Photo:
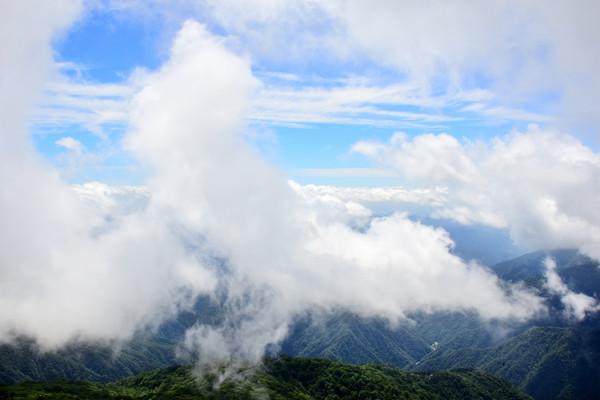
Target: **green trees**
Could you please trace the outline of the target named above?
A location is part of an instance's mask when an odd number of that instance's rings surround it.
[[[303,400],[316,399],[339,400],[389,400],[404,399],[413,400],[494,399],[529,399],[529,397],[513,388],[505,381],[482,372],[469,370],[433,373],[410,373],[391,367],[375,365],[354,365],[319,359],[285,358],[266,360],[262,367],[254,367],[252,374],[246,374],[244,379],[234,378],[227,379],[216,388],[212,373],[194,376],[190,367],[177,367],[153,371],[112,383],[105,384],[61,381],[37,383],[28,382],[9,386],[0,386],[0,399],[96,399],[111,400],[172,399],[179,400],[204,399],[208,400],[227,399],[258,399],[267,397],[274,400]]]

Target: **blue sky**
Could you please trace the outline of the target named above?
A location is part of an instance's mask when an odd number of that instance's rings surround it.
[[[475,68],[462,74],[460,88],[451,87],[449,75],[442,72],[428,76],[425,91],[422,82],[411,80],[405,70],[358,51],[350,57],[331,55],[321,48],[297,55],[262,49],[254,43],[250,32],[247,44],[243,31],[220,24],[201,12],[195,11],[194,18],[207,24],[213,33],[227,37],[231,47],[251,58],[254,73],[263,84],[264,95],[259,97],[257,115],[250,115],[247,136],[263,155],[300,183],[370,186],[403,185],[400,179],[372,172],[361,174],[359,168],[377,168],[368,159],[349,151],[358,140],[386,141],[395,132],[402,131],[412,136],[430,132],[447,132],[463,140],[486,140],[515,129],[524,130],[531,123],[543,125],[553,120],[549,113],[556,102],[557,94],[551,90],[536,91],[534,96],[508,100],[494,92],[498,87],[489,75]],[[122,148],[120,142],[127,129],[125,111],[127,96],[107,94],[99,100],[118,103],[96,105],[97,95],[84,96],[91,104],[78,104],[83,96],[76,91],[91,86],[115,85],[126,91],[131,84],[131,76],[137,69],[156,70],[167,58],[171,42],[180,25],[187,16],[184,10],[156,15],[106,6],[91,8],[65,33],[55,41],[54,50],[57,69],[54,79],[66,84],[79,86],[64,105],[60,87],[42,102],[50,111],[33,120],[33,140],[38,150],[63,172],[65,179],[72,182],[96,180],[112,183],[142,184],[145,176],[136,163]],[[75,162],[69,154],[70,150],[57,145],[55,141],[68,136],[81,142],[86,156]],[[319,21],[303,29],[298,37],[326,35],[331,27]],[[84,112],[79,117],[47,118],[57,107],[62,110]],[[98,107],[106,107],[112,114],[116,110],[123,115],[98,119]],[[316,102],[322,101],[326,106],[311,106],[315,90],[319,91]],[[270,104],[274,91],[282,96],[277,104]],[[357,97],[355,101],[345,101],[353,92]]]

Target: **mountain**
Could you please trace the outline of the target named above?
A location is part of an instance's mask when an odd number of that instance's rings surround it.
[[[59,350],[42,352],[33,340],[22,338],[11,344],[0,344],[0,383],[14,383],[29,380],[39,381],[60,379],[69,380],[86,380],[98,382],[109,382],[146,371],[176,365],[179,361],[176,356],[176,348],[182,339],[186,330],[198,322],[205,323],[218,323],[220,316],[218,306],[206,298],[199,298],[193,310],[181,312],[176,318],[163,324],[156,332],[140,333],[128,342],[115,345],[100,343],[73,343]]]
[[[402,367],[407,365],[411,365],[431,351],[428,343],[420,338],[414,335],[405,327],[400,326],[395,328],[390,327],[388,323],[379,319],[364,319],[348,313],[340,313],[327,316],[314,317],[310,319],[299,321],[281,347],[281,353],[290,355],[306,357],[317,357],[344,361],[359,364],[374,362]]]
[[[589,320],[575,327],[534,327],[519,335],[487,348],[472,348],[444,351],[430,355],[412,369],[419,371],[427,371],[463,368],[477,368],[508,380],[537,399],[595,399],[600,391],[600,320]]]
[[[410,320],[393,327],[383,321],[373,318],[367,319],[346,313],[324,315],[299,321],[283,344],[281,351],[285,354],[299,356],[320,357],[359,364],[371,362],[378,362],[405,368],[411,368],[432,358],[440,359],[441,355],[460,350],[463,358],[468,352],[472,358],[485,348],[491,348],[498,340],[498,331],[505,329],[501,336],[515,337],[535,326],[548,326],[548,336],[553,334],[552,326],[565,327],[572,325],[562,317],[559,303],[549,295],[548,302],[558,309],[551,312],[551,317],[531,322],[508,331],[503,327],[494,328],[494,323],[484,323],[475,314],[442,312],[429,314],[421,313],[409,315]],[[550,255],[557,262],[557,272],[571,290],[594,296],[600,291],[600,268],[597,262],[572,250],[537,251],[495,265],[490,269],[505,281],[512,282],[521,281],[545,294],[543,290],[545,268],[544,259]],[[474,362],[454,367],[474,367]],[[538,350],[543,351],[543,345]]]
[[[317,357],[357,364],[376,363],[420,371],[462,368],[480,368],[509,380],[538,399],[583,398],[596,389],[595,382],[600,382],[598,367],[600,363],[600,330],[596,319],[591,318],[576,324],[564,319],[560,309],[561,305],[550,296],[548,300],[555,308],[550,318],[530,322],[509,331],[495,328],[493,323],[484,323],[476,315],[468,313],[416,313],[409,316],[410,320],[393,326],[378,318],[363,318],[347,313],[335,313],[302,318],[296,322],[281,347],[281,353],[291,356]],[[22,340],[12,346],[0,345],[0,383],[13,383],[28,380],[62,379],[107,382],[141,372],[176,364],[175,349],[187,329],[196,323],[219,324],[221,314],[219,305],[203,297],[193,310],[181,313],[177,318],[164,324],[155,333],[140,335],[116,352],[106,345],[75,344],[56,352],[38,353],[32,341]],[[490,267],[502,279],[512,282],[522,281],[547,296],[543,289],[544,260],[549,254],[556,260],[558,273],[571,290],[597,297],[600,287],[600,268],[598,263],[572,250],[559,250],[550,252],[534,252]]]
[[[476,315],[465,313],[440,313],[410,315],[410,321],[404,321],[393,327],[384,320],[373,318],[364,318],[348,313],[338,313],[305,319],[295,324],[290,334],[281,347],[281,352],[290,356],[317,357],[359,364],[374,362],[405,368],[413,365],[440,346],[444,348],[459,348],[488,345],[493,341],[489,331]]]
[[[99,382],[107,382],[149,370],[166,367],[176,364],[175,349],[176,343],[155,337],[149,338],[138,337],[117,350],[107,345],[99,344],[72,344],[56,351],[40,352],[35,343],[30,340],[20,339],[17,343],[10,345],[0,345],[0,383],[12,383],[30,380],[54,380],[58,379],[77,380],[87,380]]]
[[[564,249],[566,250],[543,251],[539,251],[527,254],[514,259],[498,263],[491,268],[494,273],[504,280],[510,282],[523,282],[528,285],[534,287],[539,288],[543,287],[545,270],[544,259],[549,256],[555,259],[557,267],[557,272],[561,278],[572,291],[584,293],[589,296],[598,297],[600,294],[600,263],[574,250]]]
[[[374,399],[382,400],[393,399],[437,399],[441,400],[466,399],[530,399],[527,395],[513,388],[508,382],[483,372],[468,370],[430,373],[410,373],[395,368],[376,365],[366,365],[358,366],[320,359],[280,358],[272,360],[267,360],[262,368],[237,368],[232,375],[216,385],[219,375],[213,372],[195,377],[190,367],[176,367],[150,372],[109,384],[101,384],[88,382],[60,381],[38,383],[28,382],[7,386],[0,386],[0,399],[32,399],[36,398],[53,399],[118,399],[122,400],[145,399],[252,399],[258,398],[303,400],[316,399],[359,399],[363,400]]]
[[[300,319],[294,325],[289,336],[281,346],[281,353],[292,356],[317,357],[360,364],[374,362],[401,367],[409,367],[432,351],[432,346],[441,346],[445,348],[460,348],[468,346],[482,346],[491,343],[491,334],[475,315],[462,313],[411,314],[412,322],[403,322],[395,326],[377,318],[363,318],[347,313],[335,313]],[[219,324],[220,306],[207,298],[200,298],[193,310],[180,313],[178,317],[164,324],[154,333],[141,333],[127,343],[120,344],[117,351],[113,346],[100,343],[75,343],[56,351],[40,352],[32,340],[22,339],[11,345],[6,344],[0,345],[0,383],[14,383],[30,380],[50,380],[57,379],[108,382],[142,372],[177,365],[176,347],[183,337],[187,329],[196,323]]]
[[[421,371],[463,368],[478,368],[505,378],[537,399],[595,399],[600,391],[600,317],[596,315],[589,316],[583,321],[575,323],[559,319],[560,308],[552,314],[552,318],[542,321],[534,321],[537,326],[521,327],[517,334],[491,346],[466,346],[462,348],[448,348],[442,347],[426,356],[411,369]],[[553,257],[557,263],[557,272],[570,289],[597,298],[600,291],[600,266],[597,262],[572,250],[560,250],[551,252],[535,252],[496,265],[492,268],[502,279],[513,282],[521,281],[528,285],[539,289],[543,288],[545,269],[542,261],[548,256]],[[555,302],[550,303],[555,307],[561,307]]]
[[[360,364],[375,362],[400,367],[410,367],[431,352],[435,346],[445,349],[488,345],[491,341],[491,334],[475,315],[456,313],[414,314],[412,323],[402,323],[397,326],[391,326],[381,319],[363,318],[347,313],[338,313],[299,320],[293,327],[289,336],[281,346],[281,353],[292,356],[317,357]],[[154,334],[140,334],[129,342],[121,345],[117,350],[105,344],[75,343],[56,351],[41,352],[32,340],[22,339],[11,345],[0,345],[0,383],[14,383],[29,380],[88,380],[98,382],[108,382],[142,372],[178,364],[175,351],[186,329],[200,319],[201,310],[207,310],[207,304],[199,304],[196,313],[184,312],[176,319],[165,324]],[[216,311],[212,310],[210,314],[215,315]]]
[[[299,324],[281,348],[286,354],[316,356],[356,363],[375,361],[415,370],[424,371],[463,368],[480,368],[509,380],[538,399],[578,399],[595,398],[595,393],[600,391],[596,382],[600,382],[600,330],[595,318],[590,318],[578,324],[564,319],[558,304],[543,289],[545,268],[543,262],[548,255],[556,260],[558,274],[571,290],[596,297],[600,289],[600,268],[597,262],[572,250],[531,253],[496,265],[490,269],[503,279],[512,282],[521,281],[548,296],[549,304],[556,308],[548,318],[531,322],[500,334],[505,338],[499,342],[496,334],[504,327],[495,330],[493,323],[484,324],[477,316],[467,313],[450,313],[416,314],[410,316],[412,323],[392,327],[380,321],[344,314],[321,317],[316,322]]]

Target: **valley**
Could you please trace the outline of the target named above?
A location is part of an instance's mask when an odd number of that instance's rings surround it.
[[[506,380],[536,399],[591,399],[600,388],[600,319],[593,315],[578,323],[561,318],[560,303],[547,294],[547,300],[551,306],[551,314],[541,319],[509,327],[482,322],[476,315],[469,313],[419,313],[410,316],[410,321],[394,326],[381,319],[359,317],[348,313],[316,314],[299,319],[277,352],[288,356],[326,359],[359,365],[386,365],[418,372],[477,369]],[[176,356],[177,343],[182,340],[185,330],[197,323],[219,324],[219,306],[206,299],[199,299],[194,312],[183,313],[176,319],[165,324],[154,334],[140,334],[128,344],[117,350],[109,346],[75,343],[56,352],[37,353],[33,342],[22,339],[17,345],[0,347],[0,381],[6,384],[27,381],[66,380],[81,380],[97,382],[110,382],[154,369],[171,367],[186,362]],[[557,261],[559,274],[570,287],[592,296],[597,296],[600,271],[597,263],[572,251],[563,250],[550,253]],[[547,253],[537,252],[495,265],[492,270],[506,281],[522,281],[536,290],[543,291],[543,261]]]

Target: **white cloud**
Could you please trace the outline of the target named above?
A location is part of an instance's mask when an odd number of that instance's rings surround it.
[[[402,134],[395,134],[389,143],[359,142],[353,146],[353,150],[368,157],[381,166],[387,166],[404,178],[426,187],[434,185],[445,186],[448,191],[446,203],[433,212],[435,217],[452,218],[464,223],[481,223],[497,227],[507,227],[515,241],[535,249],[576,248],[595,258],[600,258],[600,219],[596,209],[600,199],[600,156],[573,137],[556,131],[531,126],[526,132],[516,132],[484,142],[460,141],[447,134],[431,135],[418,135],[412,138]]]
[[[84,148],[81,142],[69,136],[65,137],[63,137],[56,141],[55,144],[69,150],[73,152],[77,155],[81,155],[83,152]]]
[[[293,189],[309,203],[317,205],[323,203],[335,206],[338,211],[343,211],[348,215],[347,220],[357,226],[369,220],[372,215],[386,215],[396,212],[405,212],[414,215],[427,215],[430,210],[444,205],[446,201],[446,192],[443,188],[421,189],[408,189],[400,187],[344,187],[320,185],[299,185],[292,182]],[[344,219],[340,213],[340,220]],[[358,217],[355,219],[351,216]]]
[[[478,265],[465,263],[449,251],[452,243],[445,231],[421,225],[400,214],[375,219],[362,231],[353,230],[348,223],[369,215],[368,210],[353,201],[343,201],[334,196],[298,196],[304,189],[293,191],[284,176],[263,160],[242,138],[244,114],[249,112],[252,93],[258,86],[247,60],[228,50],[223,39],[213,36],[201,25],[188,20],[178,34],[169,59],[158,72],[148,75],[144,87],[134,99],[131,127],[127,142],[132,152],[155,173],[147,186],[153,197],[149,207],[159,209],[185,231],[199,234],[205,247],[227,261],[221,282],[228,296],[224,325],[216,328],[197,327],[188,334],[188,344],[209,358],[213,343],[240,357],[256,359],[262,355],[266,345],[280,341],[295,316],[312,309],[344,309],[364,315],[380,315],[395,321],[401,320],[406,313],[418,310],[474,310],[485,318],[525,318],[540,310],[539,298],[516,287],[507,295],[494,276]]]
[[[128,109],[129,99],[135,89],[135,82],[126,82],[117,84],[111,83],[103,84],[85,81],[80,78],[70,78],[63,76],[60,70],[54,72],[53,78],[45,87],[44,94],[38,103],[32,116],[32,120],[37,130],[50,131],[57,131],[64,130],[64,126],[79,125],[92,133],[104,138],[108,136],[106,127],[116,125],[125,126],[128,118]]]
[[[184,307],[189,306],[197,294],[211,291],[215,284],[214,276],[198,257],[185,248],[176,227],[168,224],[160,214],[129,215],[109,230],[102,229],[106,223],[103,215],[79,200],[71,189],[59,179],[58,174],[35,153],[27,132],[27,120],[51,68],[50,41],[79,15],[80,5],[77,1],[64,0],[51,2],[25,1],[0,3],[0,68],[2,72],[0,80],[0,155],[4,163],[0,171],[0,183],[3,188],[0,198],[0,213],[3,223],[0,229],[0,241],[3,247],[0,257],[0,341],[5,342],[18,335],[34,337],[44,349],[56,347],[74,340],[127,340],[136,330],[155,326]],[[62,144],[75,149],[79,148],[74,140],[63,140]]]
[[[458,121],[481,121],[494,122],[521,121],[543,123],[557,121],[549,112],[561,113],[562,108],[546,109],[542,98],[542,110],[528,110],[528,103],[515,94],[515,88],[526,88],[524,92],[555,92],[566,100],[562,105],[574,103],[578,93],[587,93],[585,99],[594,99],[587,82],[595,83],[592,58],[598,46],[578,52],[571,49],[580,46],[579,37],[591,29],[588,18],[564,3],[551,7],[536,1],[514,4],[496,1],[474,6],[466,1],[424,4],[412,1],[394,3],[378,1],[376,6],[357,1],[238,1],[186,0],[174,2],[156,0],[122,2],[106,1],[96,2],[92,6],[139,22],[139,17],[160,28],[163,36],[191,14],[217,30],[227,32],[228,46],[244,50],[258,61],[270,60],[319,63],[325,60],[339,68],[345,76],[330,77],[263,71],[258,76],[264,83],[256,95],[247,117],[260,123],[291,126],[307,124],[339,124],[441,130]],[[67,79],[58,75],[55,81],[48,85],[47,94],[34,115],[35,123],[47,129],[71,123],[80,124],[101,136],[106,124],[124,124],[127,120],[127,105],[133,89],[132,82],[104,84]],[[356,71],[344,69],[346,61],[364,61],[365,56],[386,67],[391,66],[406,78],[398,82],[381,81],[381,72],[356,76]],[[579,107],[570,109],[595,118],[584,99],[579,99]],[[563,52],[581,61],[564,66]],[[555,32],[558,24],[566,36]],[[534,91],[529,82],[536,82]]]
[[[364,62],[365,57],[380,65],[396,69],[419,87],[421,95],[425,97],[434,92],[456,93],[466,89],[488,89],[497,94],[495,104],[488,105],[488,116],[497,119],[509,118],[534,122],[548,122],[554,119],[533,110],[522,110],[521,105],[535,103],[567,126],[597,130],[599,119],[595,109],[600,91],[600,82],[595,71],[600,54],[600,47],[594,39],[597,35],[598,1],[588,0],[547,2],[542,0],[512,1],[493,0],[474,4],[467,0],[421,2],[416,0],[396,2],[381,0],[372,1],[346,0],[319,2],[308,0],[289,1],[271,0],[241,1],[191,0],[183,3],[188,10],[192,4],[197,17],[217,26],[234,37],[231,41],[261,60],[323,60],[336,66],[348,61]]]
[[[433,204],[435,205],[444,203],[445,199],[445,191],[440,188],[430,189],[408,189],[400,187],[345,187],[307,184],[309,185],[303,185],[293,184],[293,188],[304,196],[310,197],[333,196],[348,201],[353,201],[367,204],[372,203],[392,202],[397,203],[413,203],[427,205]]]
[[[233,51],[236,40],[214,36],[198,23],[187,21],[177,35],[167,61],[159,70],[138,76],[142,88],[132,98],[126,146],[150,172],[146,196],[129,189],[109,189],[97,183],[74,188],[79,198],[35,154],[24,131],[27,115],[50,64],[50,41],[54,33],[77,16],[77,3],[39,6],[33,3],[3,3],[7,24],[0,25],[2,71],[0,109],[4,132],[0,139],[4,167],[0,172],[4,189],[0,201],[3,223],[0,238],[7,248],[0,255],[0,339],[7,340],[18,333],[34,336],[47,348],[78,339],[124,339],[140,328],[151,327],[185,307],[200,293],[212,294],[217,286],[227,292],[225,323],[218,328],[196,327],[186,335],[188,345],[213,358],[232,354],[254,360],[260,357],[267,345],[281,341],[294,317],[311,309],[343,309],[366,316],[379,315],[396,322],[413,311],[472,310],[487,319],[525,319],[543,310],[540,299],[519,286],[504,287],[494,275],[475,263],[466,263],[451,253],[453,243],[445,231],[414,222],[401,213],[374,219],[360,201],[380,194],[317,188],[291,188],[284,176],[265,161],[243,140],[244,120],[257,112],[251,101],[265,88],[252,73],[250,60]],[[535,128],[487,143],[463,143],[447,135],[395,136],[389,144],[361,142],[353,148],[407,178],[426,183],[425,187],[448,186],[442,193],[387,191],[394,201],[424,202],[437,208],[438,214],[510,228],[514,238],[534,246],[577,246],[598,258],[598,155],[571,137]],[[270,25],[272,21],[299,21],[281,14],[300,15],[299,22],[308,22],[311,16],[340,19],[346,35],[375,57],[384,57],[391,48],[394,57],[383,61],[413,72],[419,65],[427,76],[436,74],[436,62],[456,75],[472,65],[470,58],[487,65],[489,53],[477,40],[471,50],[468,39],[484,30],[485,47],[491,11],[475,7],[450,24],[460,30],[446,38],[437,25],[422,36],[397,34],[373,37],[368,25],[374,21],[394,31],[448,20],[442,11],[448,7],[398,10],[363,6],[359,3],[323,8],[315,3],[263,2],[261,7],[232,2],[210,4],[220,22],[238,32],[252,31],[250,38],[265,37],[252,26],[255,20],[269,32],[296,32],[297,26]],[[414,96],[396,88],[350,86],[339,89],[286,92],[271,105],[263,96],[262,106],[286,122],[338,117],[334,114],[386,113],[372,104],[430,100],[428,91]],[[112,119],[123,118],[121,100],[129,90],[95,85],[58,87],[58,102],[67,109],[104,109]],[[464,91],[457,89],[450,94],[467,102],[484,103],[492,96],[488,90]],[[401,118],[444,122],[444,117],[386,111]],[[264,42],[264,51],[293,43],[285,36],[272,35],[273,42]],[[499,58],[506,55],[507,38],[502,29],[490,42],[498,44]],[[120,210],[114,198],[135,193],[131,209]],[[296,101],[306,116],[290,117],[290,102]],[[491,71],[501,77],[507,64],[500,62]],[[304,49],[314,35],[308,33],[299,41]],[[116,224],[106,224],[106,214],[119,216]],[[326,112],[317,115],[311,100]],[[469,26],[476,14],[486,17]],[[211,262],[214,257],[225,260],[221,266]],[[407,25],[393,19],[400,14]],[[577,64],[571,71],[588,68]],[[250,19],[235,19],[241,13]]]
[[[477,168],[464,152],[461,144],[455,137],[443,133],[438,135],[428,134],[416,136],[413,140],[408,140],[408,136],[403,133],[396,133],[391,137],[389,145],[366,141],[360,141],[353,145],[351,151],[378,159],[385,165],[393,165],[399,175],[417,180],[425,178],[432,183],[451,181],[456,182],[471,182],[477,173]]]
[[[374,2],[346,1],[324,3],[331,16],[338,21],[344,34],[340,41],[353,48],[359,47],[378,61],[394,66],[407,73],[425,86],[433,87],[436,82],[447,82],[449,90],[470,85],[473,74],[483,77],[500,96],[504,105],[517,104],[524,100],[551,92],[559,95],[560,99],[553,111],[573,123],[599,122],[592,104],[597,104],[600,82],[594,69],[600,56],[600,47],[592,40],[597,34],[596,18],[600,13],[598,3],[592,0],[547,2],[539,0],[517,2],[491,1],[475,4],[469,1],[433,2],[424,3],[417,1],[389,2],[383,0]]]
[[[419,86],[407,84],[392,84],[384,85],[371,82],[368,77],[341,79],[333,87],[330,80],[323,78],[294,76],[292,86],[289,79],[279,79],[280,74],[266,72],[257,77],[263,79],[259,90],[255,91],[247,119],[259,123],[276,125],[305,126],[311,124],[342,124],[346,125],[401,128],[444,129],[451,123],[471,121],[484,117],[491,121],[519,120],[538,122],[549,121],[550,117],[521,110],[472,102],[493,98],[493,94],[476,90],[434,96],[423,93]],[[69,78],[59,74],[46,86],[45,95],[37,106],[32,119],[37,129],[58,131],[69,125],[76,124],[102,137],[107,137],[106,127],[111,125],[126,126],[128,121],[128,113],[131,97],[136,90],[137,78],[116,84],[104,84]],[[408,111],[402,109],[418,107],[419,111]]]
[[[136,213],[145,211],[149,202],[149,192],[145,187],[137,186],[113,186],[98,182],[88,182],[83,184],[73,185],[72,188],[78,196],[87,207],[91,208],[94,213],[110,218],[120,217]]]
[[[268,344],[279,343],[296,315],[315,309],[343,309],[366,316],[377,315],[396,322],[412,311],[463,310],[478,312],[484,319],[526,319],[543,310],[540,298],[518,286],[504,287],[494,275],[475,263],[466,263],[451,253],[452,242],[446,232],[417,223],[400,214],[374,219],[360,231],[347,224],[369,214],[359,203],[320,196],[316,201],[297,195],[283,175],[264,160],[243,138],[244,121],[251,109],[252,94],[261,86],[252,73],[250,61],[229,49],[227,40],[210,34],[203,25],[188,20],[178,32],[167,61],[158,71],[139,75],[141,90],[133,97],[126,146],[149,172],[147,204],[139,211],[115,211],[112,199],[119,193],[96,184],[76,187],[74,192],[34,153],[24,128],[28,109],[43,81],[41,69],[50,66],[49,43],[53,32],[76,17],[77,3],[67,3],[65,16],[60,7],[8,2],[10,27],[0,25],[12,57],[0,57],[3,74],[0,113],[7,134],[0,136],[4,168],[0,169],[2,226],[0,239],[7,248],[0,255],[0,340],[6,341],[18,334],[33,336],[46,348],[62,345],[72,340],[123,340],[142,328],[153,327],[191,304],[198,294],[214,294],[217,287],[227,294],[223,326],[212,328],[196,327],[187,338],[205,354],[207,347],[218,343],[224,352],[252,360],[259,359]],[[107,224],[105,212],[119,212],[116,223]],[[91,193],[101,199],[95,207],[83,199]],[[34,32],[17,40],[13,39],[18,32]],[[13,102],[12,95],[23,95],[22,102]],[[34,82],[25,95],[21,86]],[[469,176],[453,170],[451,176]],[[36,29],[23,29],[33,22]]]
[[[392,171],[380,168],[303,168],[305,169],[292,170],[293,175],[309,177],[349,177],[388,178],[397,177],[397,175]]]
[[[502,119],[510,121],[517,121],[536,122],[540,123],[547,122],[551,122],[555,119],[548,116],[517,109],[500,106],[498,107],[491,107],[482,110],[482,114],[486,116],[494,117],[498,119]]]
[[[546,281],[544,285],[547,290],[552,294],[560,296],[561,301],[565,307],[564,312],[568,318],[572,318],[576,320],[580,320],[584,319],[586,315],[600,310],[600,305],[595,298],[586,295],[582,293],[576,293],[569,289],[557,273],[557,266],[555,261],[552,257],[548,257],[543,261],[546,268],[545,275]]]
[[[279,124],[292,123],[304,124],[331,123],[354,125],[363,125],[391,127],[439,127],[462,119],[444,108],[456,102],[463,103],[462,94],[450,97],[425,95],[419,91],[418,87],[404,84],[377,85],[371,82],[366,77],[362,79],[349,79],[332,86],[330,81],[326,81],[329,87],[317,85],[311,82],[297,81],[292,87],[285,83],[269,81],[261,88],[253,102],[253,109],[249,116],[251,119]],[[404,111],[397,108],[420,106],[420,111]]]

